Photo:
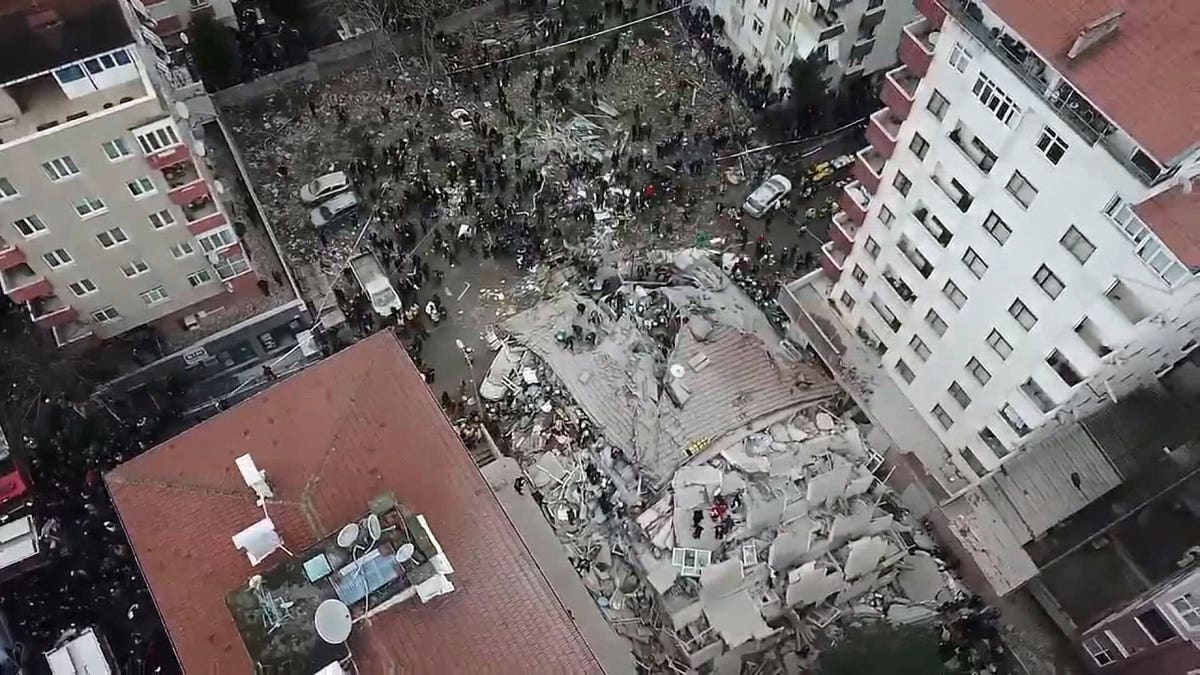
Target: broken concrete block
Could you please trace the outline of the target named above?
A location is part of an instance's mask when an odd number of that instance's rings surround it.
[[[849,481],[845,495],[847,498],[861,495],[865,493],[871,488],[875,481],[874,475],[868,475],[855,478]]]
[[[700,593],[701,600],[705,602],[727,596],[739,590],[743,579],[743,572],[741,561],[735,558],[731,558],[717,563],[711,563],[701,570],[700,579],[701,586]]]
[[[872,518],[873,508],[860,502],[856,502],[850,515],[836,516],[830,530],[830,538],[836,542],[843,541],[866,534]]]
[[[768,565],[778,573],[791,568],[800,562],[809,551],[816,525],[810,520],[806,518],[792,522],[780,532],[770,546],[768,554]]]
[[[905,624],[922,623],[933,620],[938,616],[937,612],[932,609],[916,605],[909,605],[901,603],[894,603],[888,607],[886,615],[887,620],[894,624]]]
[[[638,555],[639,562],[646,573],[647,580],[655,590],[661,594],[669,590],[678,576],[680,569],[673,564],[669,558],[656,558],[647,551]]]
[[[853,466],[849,464],[843,464],[829,471],[814,477],[808,481],[806,498],[811,505],[826,504],[838,498],[844,497]]]
[[[810,438],[810,434],[795,425],[788,425],[787,428],[789,439],[794,442],[802,442],[806,441]]]
[[[530,479],[534,486],[540,489],[552,483],[561,483],[567,472],[558,456],[550,452],[546,452],[539,456],[530,471]]]
[[[823,411],[817,413],[815,419],[815,423],[818,430],[826,432],[836,429],[837,425],[836,421],[832,415]]]
[[[767,473],[770,468],[770,461],[767,457],[759,456],[751,456],[747,454],[742,446],[735,446],[721,452],[721,456],[734,467],[746,473]]]
[[[677,470],[672,479],[672,485],[677,490],[685,486],[696,485],[702,486],[712,492],[721,486],[723,473],[720,469],[706,465],[684,466]]]
[[[853,541],[849,545],[849,553],[844,568],[847,579],[855,579],[876,569],[888,548],[887,541],[881,537],[870,536]]]
[[[780,443],[786,443],[791,440],[786,428],[782,423],[774,423],[769,428],[769,433],[773,441]]]
[[[846,585],[841,571],[837,570],[830,571],[818,566],[817,561],[811,561],[792,571],[788,577],[789,584],[787,590],[785,599],[788,606],[807,606],[821,603],[830,596],[842,590]]]
[[[881,534],[892,529],[894,522],[894,516],[891,514],[886,514],[883,516],[873,519],[866,529],[866,533],[872,535]]]
[[[904,558],[902,565],[903,569],[897,574],[897,582],[906,597],[914,603],[931,603],[935,601],[940,592],[947,588],[944,576],[936,560],[927,554],[923,553],[915,553]]]
[[[670,614],[673,626],[676,631],[680,631],[686,626],[700,619],[703,613],[704,606],[702,602],[696,601],[678,610],[674,611]]]

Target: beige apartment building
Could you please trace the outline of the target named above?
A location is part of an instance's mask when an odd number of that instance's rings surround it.
[[[214,183],[196,154],[204,152],[185,125],[172,118],[173,106],[155,87],[118,0],[40,0],[0,0],[0,41],[7,56],[0,63],[0,289],[14,302],[26,304],[33,322],[52,330],[60,345],[90,337],[107,338],[155,321],[177,321],[185,328],[201,319],[204,306],[224,294],[253,289],[257,279],[238,237],[214,191]]]

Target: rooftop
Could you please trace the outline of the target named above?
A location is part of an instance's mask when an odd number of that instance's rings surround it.
[[[1195,49],[1200,36],[1200,4],[1190,0],[1053,0],[987,0],[986,5],[1048,61],[1091,101],[1164,165],[1200,141],[1200,88],[1195,87],[1194,74],[1200,67],[1200,50]],[[1066,56],[1084,27],[1115,10],[1125,11],[1115,32],[1073,59]]]
[[[1197,214],[1200,214],[1200,193],[1194,183],[1188,190],[1181,186],[1171,188],[1135,206],[1134,211],[1182,263],[1193,269],[1200,267],[1200,231],[1197,227]]]
[[[0,44],[4,45],[6,57],[0,61],[0,83],[6,83],[50,70],[62,64],[75,61],[129,44],[134,41],[117,0],[42,0],[36,3],[31,0],[2,0],[0,4]]]
[[[598,672],[598,665],[401,346],[386,331],[355,345],[115,469],[105,479],[183,668],[196,672],[248,672],[252,661],[226,600],[258,572],[264,578],[260,588],[274,589],[320,550],[328,555],[329,536],[349,523],[362,520],[367,504],[387,524],[420,513],[454,567],[455,592],[428,605],[410,601],[354,626],[348,645],[361,672]],[[252,566],[229,538],[264,517],[235,466],[235,458],[248,452],[265,473],[274,496],[265,503],[275,528],[295,559],[274,551],[266,562],[281,565],[267,572]],[[391,511],[370,501],[391,492],[406,505]]]

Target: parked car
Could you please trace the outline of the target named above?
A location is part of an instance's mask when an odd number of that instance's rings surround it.
[[[393,311],[398,312],[403,311],[403,305],[380,264],[372,253],[363,253],[349,259],[349,265],[355,278],[370,300],[373,310],[379,315],[385,317],[390,315]]]
[[[306,204],[317,203],[341,193],[348,191],[351,186],[345,172],[338,171],[323,175],[304,185],[299,192],[300,200]]]
[[[792,188],[791,181],[782,175],[776,174],[767,179],[748,196],[743,205],[743,210],[752,217],[761,217],[771,210],[777,207],[782,199]]]
[[[354,192],[345,192],[335,196],[311,211],[310,215],[312,224],[318,228],[334,225],[345,219],[350,218],[356,215],[359,202]]]

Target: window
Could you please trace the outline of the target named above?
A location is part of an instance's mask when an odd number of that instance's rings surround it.
[[[934,90],[925,108],[937,119],[940,120],[944,119],[946,112],[949,107],[949,102],[940,92]]]
[[[153,228],[157,230],[170,226],[176,222],[175,218],[169,209],[150,214],[148,218]]]
[[[1006,189],[1023,207],[1028,208],[1038,193],[1037,189],[1018,171],[1014,171],[1012,176],[1006,185]]]
[[[246,272],[250,269],[249,263],[244,256],[223,258],[213,266],[220,279],[224,280]]]
[[[1001,416],[1010,427],[1020,436],[1024,436],[1030,434],[1030,429],[1013,406],[1007,402],[1000,411]]]
[[[894,186],[903,196],[907,196],[911,188],[912,184],[910,180],[901,172],[898,171],[893,181]]]
[[[1060,244],[1070,252],[1081,264],[1086,262],[1096,250],[1095,246],[1074,226],[1069,226],[1069,228],[1060,240]]]
[[[1155,645],[1161,644],[1176,637],[1176,633],[1155,606],[1150,608],[1136,616],[1135,620]]]
[[[73,283],[69,284],[69,288],[75,296],[82,297],[95,292],[98,290],[96,285],[89,279],[85,278]]]
[[[65,249],[59,248],[43,254],[43,258],[48,265],[52,268],[57,268],[73,262],[73,258]]]
[[[783,23],[789,26],[791,25],[793,21],[795,16],[790,9],[785,8],[783,14]]]
[[[872,237],[868,236],[864,244],[864,250],[873,260],[877,260],[881,249],[876,240]]]
[[[61,157],[56,158],[42,164],[42,168],[51,180],[56,182],[80,174],[79,168],[70,156],[65,155]]]
[[[1011,345],[998,330],[993,329],[986,339],[986,344],[1003,360],[1007,359],[1013,350]]]
[[[1136,148],[1129,156],[1129,164],[1136,170],[1135,174],[1145,182],[1154,180],[1161,174],[1163,169],[1161,165],[1140,148]]]
[[[1017,299],[1009,306],[1008,313],[1027,331],[1031,329],[1038,319],[1027,307],[1021,300]]]
[[[127,187],[134,198],[141,198],[148,195],[154,194],[156,190],[152,180],[148,177],[141,177],[127,183]]]
[[[1187,593],[1169,603],[1172,609],[1181,621],[1191,629],[1200,629],[1200,601],[1198,601],[1196,596],[1190,593]]]
[[[752,28],[753,32],[757,35],[762,35],[764,28],[764,24],[759,18],[755,17],[752,23]]]
[[[1142,220],[1134,214],[1129,204],[1116,195],[1103,211],[1114,223],[1120,226],[1123,232],[1133,241],[1139,245],[1134,248],[1137,255],[1165,281],[1170,285],[1174,285],[1187,276],[1187,271],[1171,253],[1164,248],[1156,236],[1152,235]]]
[[[128,157],[132,154],[123,138],[117,138],[101,144],[104,152],[110,161],[116,161]]]
[[[868,276],[861,266],[856,265],[852,273],[852,278],[860,285],[865,285]]]
[[[881,205],[878,214],[878,218],[885,227],[889,227],[894,219],[894,213],[885,205]]]
[[[97,239],[103,248],[110,248],[125,242],[129,239],[120,227],[114,227],[97,235]]]
[[[782,37],[776,35],[775,42],[775,50],[778,54],[782,55],[785,51],[788,44],[786,40]]]
[[[843,291],[840,299],[843,305],[849,310],[853,309],[856,303],[853,297],[849,293],[848,291]]]
[[[222,248],[232,245],[237,241],[232,228],[223,228],[209,232],[197,237],[202,249],[206,253],[211,253]]]
[[[1099,667],[1105,666],[1112,663],[1116,660],[1106,644],[1105,645],[1098,636],[1085,640],[1083,643],[1085,649]]]
[[[168,299],[169,295],[163,287],[160,286],[141,293],[140,296],[146,304],[151,305],[160,303]]]
[[[921,338],[918,336],[914,335],[909,342],[909,346],[921,361],[927,361],[931,354],[931,351]]]
[[[1012,232],[1005,222],[993,211],[989,213],[983,224],[983,228],[989,233],[996,242],[1002,246],[1007,242]]]
[[[940,426],[945,430],[949,430],[954,423],[954,421],[939,403],[932,408],[931,413]]]
[[[105,204],[99,197],[87,197],[83,199],[75,202],[72,205],[77,214],[83,219],[90,218],[102,214],[108,210]]]
[[[944,336],[945,333],[948,327],[942,318],[933,309],[929,309],[925,318],[926,322],[939,337]]]
[[[99,323],[108,323],[116,320],[120,318],[119,312],[113,307],[110,306],[96,311],[92,313],[92,318]]]
[[[960,73],[964,73],[971,62],[973,57],[961,43],[956,42],[953,46],[949,59],[949,63]]]
[[[1065,141],[1054,131],[1049,127],[1045,127],[1042,132],[1036,144],[1038,149],[1043,153],[1051,164],[1057,165],[1065,153],[1067,148]]]
[[[14,221],[14,226],[21,235],[27,238],[35,236],[46,231],[48,229],[38,215],[30,215]]]
[[[915,374],[907,364],[901,359],[896,362],[895,367],[896,371],[906,383],[911,384],[915,378]]]
[[[20,195],[8,178],[0,177],[0,200],[11,199]]]
[[[986,263],[972,248],[968,248],[962,257],[962,261],[977,279],[981,279],[989,267]]]
[[[967,300],[967,297],[955,283],[948,279],[942,290],[944,295],[954,304],[956,308],[961,309]]]
[[[209,283],[213,280],[212,273],[206,269],[202,269],[188,276],[187,280],[191,287],[197,287]]]
[[[986,385],[990,381],[991,377],[990,373],[977,358],[973,357],[967,363],[965,367],[968,373],[970,373],[978,383],[982,386]]]
[[[135,277],[148,271],[149,267],[144,260],[134,260],[120,267],[123,274],[128,278]]]
[[[965,409],[971,404],[971,399],[964,389],[956,381],[951,383],[947,390],[952,399],[962,408]]]
[[[1019,115],[1021,109],[985,75],[981,73],[978,78],[972,90],[980,102],[991,111],[996,118],[1006,125],[1012,126]]]
[[[180,259],[192,255],[195,251],[192,243],[188,241],[184,241],[170,247],[170,252],[175,259]]]
[[[1064,289],[1064,285],[1052,272],[1046,265],[1042,265],[1035,273],[1034,280],[1050,298],[1055,299],[1059,296]]]
[[[55,71],[55,77],[60,83],[65,84],[85,78],[84,70],[78,65],[71,65]]]
[[[168,118],[164,125],[135,135],[144,153],[148,155],[179,144],[180,142],[173,126]]]
[[[923,160],[927,153],[930,144],[918,133],[914,133],[913,137],[909,145],[909,149],[918,157],[916,158]]]

